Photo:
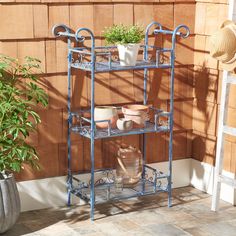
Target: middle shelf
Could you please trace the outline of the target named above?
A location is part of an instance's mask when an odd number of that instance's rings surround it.
[[[96,129],[95,132],[95,139],[107,138],[121,136],[132,135],[137,134],[152,133],[157,132],[155,133],[161,132],[165,132],[169,131],[169,127],[166,125],[155,127],[155,124],[151,122],[146,122],[146,124],[144,128],[135,128],[129,131],[122,131],[116,128],[117,129]],[[72,132],[78,133],[82,136],[89,138],[91,138],[91,130],[90,126],[81,126],[73,125],[71,129]]]
[[[100,128],[96,127],[96,123],[101,121],[95,121],[95,127],[94,138],[97,139],[109,138],[113,137],[131,135],[148,133],[152,133],[167,132],[170,130],[169,123],[169,118],[172,114],[170,112],[166,112],[152,107],[149,108],[153,111],[152,117],[147,121],[145,121],[143,127],[135,127],[130,130],[121,130],[117,128],[112,127],[109,120],[103,120],[103,122],[107,122],[107,128]],[[91,127],[90,110],[83,110],[85,111],[73,112],[72,111],[70,119],[72,120],[75,118],[76,122],[72,122],[71,132],[77,133],[84,137],[91,139],[92,132]]]

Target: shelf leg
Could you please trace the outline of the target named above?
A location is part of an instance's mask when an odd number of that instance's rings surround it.
[[[70,114],[68,117],[68,138],[67,142],[68,148],[68,167],[67,182],[67,186],[68,196],[67,205],[70,206],[71,206],[71,192],[73,183],[72,182],[71,164],[71,133],[72,119]]]
[[[68,95],[67,105],[68,115],[68,132],[67,136],[68,160],[67,166],[68,166],[67,186],[68,196],[67,205],[70,206],[71,204],[71,195],[72,183],[71,164],[71,128],[72,124],[71,111],[71,69],[72,55],[69,51],[68,56]],[[68,45],[70,44],[70,40],[68,40]]]
[[[146,160],[146,138],[145,133],[143,136],[142,134],[142,138],[143,144],[142,142],[143,152],[143,164],[142,169],[143,167],[142,172],[142,194],[146,193],[145,192],[145,178],[146,172],[145,168]]]
[[[168,183],[168,207],[171,207],[172,205],[172,152],[173,152],[172,148],[173,138],[173,127],[169,129],[172,131],[170,131],[169,144],[169,166]],[[170,123],[173,123],[173,118],[170,118]]]
[[[68,198],[67,201],[67,206],[71,206],[71,193],[69,185],[68,188],[68,196],[67,194]],[[68,175],[68,181],[71,181],[71,179]],[[70,179],[69,180],[69,178],[70,178]]]
[[[90,151],[91,163],[91,177],[90,196],[90,217],[93,222],[94,218],[94,215],[95,199],[94,173],[95,168],[94,163],[94,151],[95,139],[94,141],[95,133],[95,125],[94,116],[95,96],[95,85],[94,87],[95,79],[95,51],[94,53],[95,41],[93,35],[91,35],[92,44],[91,47],[92,59],[91,64],[92,62],[91,79],[91,136],[90,145],[91,153]]]
[[[94,214],[95,200],[95,196],[94,179],[94,139],[91,139],[91,188],[90,193],[91,191],[90,196],[90,215],[92,222],[94,219]]]
[[[143,159],[143,164],[142,169],[143,167],[142,176],[142,194],[144,194],[145,190],[145,178],[146,172],[145,168],[146,160],[146,136],[144,133],[142,136],[142,143]],[[143,104],[146,105],[147,103],[147,83],[148,73],[148,69],[145,68],[144,71],[144,82],[143,86],[144,92],[143,96],[144,96]],[[147,47],[145,47],[144,58],[145,59],[147,59]],[[146,39],[146,43],[147,45],[147,41]]]
[[[175,55],[174,50],[172,50],[171,55],[171,69],[170,88],[170,108],[169,125],[170,129],[169,144],[169,149],[168,147],[169,154],[169,164],[168,181],[168,207],[171,207],[172,205],[172,165],[173,145],[172,147],[173,141],[173,121],[174,103],[174,65]]]

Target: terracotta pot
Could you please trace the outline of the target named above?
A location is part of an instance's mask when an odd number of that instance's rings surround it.
[[[128,119],[133,121],[133,127],[136,128],[140,128],[144,127],[145,123],[145,122],[149,120],[149,118],[148,114],[144,113],[141,115],[128,115],[124,114],[125,119]]]
[[[116,122],[118,118],[118,115],[116,107],[112,106],[96,106],[94,110],[94,119],[95,121],[106,120],[110,120],[111,124],[111,127],[114,128],[116,127]],[[99,122],[95,125],[99,128],[107,128],[108,126],[108,122]]]
[[[126,105],[122,107],[122,111],[124,115],[125,118],[128,119],[132,120],[134,122],[134,126],[135,128],[139,128],[144,127],[145,123],[145,122],[149,120],[149,114],[148,116],[149,108],[149,107],[145,105],[142,105],[135,104],[131,105]]]
[[[136,64],[139,48],[140,48],[140,44],[135,44],[129,43],[131,44],[117,45],[119,55],[120,65],[123,66],[135,66]]]
[[[122,111],[124,114],[131,115],[140,115],[144,113],[148,113],[149,111],[149,107],[147,105],[131,104],[129,105],[125,105],[122,107]]]
[[[116,170],[116,176],[121,177],[123,183],[122,183],[124,187],[134,187],[139,181],[142,174],[142,155],[140,151],[134,147],[130,146],[126,147],[120,147],[118,151],[117,161],[118,161],[117,167]]]

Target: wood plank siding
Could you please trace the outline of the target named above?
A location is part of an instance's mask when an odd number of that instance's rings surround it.
[[[67,170],[67,75],[67,47],[66,42],[60,39],[55,39],[51,33],[52,25],[59,23],[63,23],[75,30],[79,27],[87,27],[94,31],[96,38],[96,45],[104,45],[104,40],[101,35],[104,27],[119,23],[130,24],[138,23],[145,26],[153,20],[160,22],[166,29],[172,29],[181,23],[189,26],[191,34],[188,39],[178,40],[176,50],[175,102],[174,121],[174,159],[181,159],[191,157],[212,164],[214,163],[217,122],[217,114],[219,110],[219,92],[221,72],[217,62],[209,57],[207,36],[214,32],[227,15],[227,0],[204,0],[200,1],[190,0],[133,0],[129,1],[123,0],[110,1],[104,0],[93,0],[89,1],[81,0],[2,0],[0,4],[0,52],[23,60],[24,56],[31,56],[39,58],[42,62],[42,74],[40,78],[40,86],[45,88],[49,96],[49,107],[45,110],[39,110],[42,120],[37,133],[30,138],[29,142],[35,145],[40,154],[41,171],[37,172],[27,167],[21,174],[17,175],[17,180],[25,180],[65,175]],[[142,71],[97,74],[96,79],[96,104],[118,104],[142,102],[143,82]],[[96,167],[114,166],[117,144],[124,142],[139,146],[142,139],[138,136],[126,137],[96,141],[95,151]],[[150,78],[148,82],[148,102],[167,110],[169,91],[168,71],[150,71]],[[72,95],[72,108],[88,107],[90,100],[90,78],[85,72],[73,71]],[[168,134],[159,135],[149,134],[147,138],[147,159],[149,163],[168,160]],[[89,151],[89,141],[76,135],[72,135],[73,170],[85,170],[90,168]],[[227,143],[225,166],[226,170],[235,171],[235,162],[236,140],[229,137]],[[168,47],[170,43],[170,37],[158,39],[151,37],[151,42]],[[230,106],[232,116],[236,111],[235,94],[233,91]],[[235,118],[229,121],[235,123]]]

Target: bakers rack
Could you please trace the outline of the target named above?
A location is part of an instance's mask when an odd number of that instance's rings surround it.
[[[71,193],[84,200],[90,204],[90,214],[91,220],[94,220],[94,212],[95,204],[111,201],[153,194],[160,192],[168,192],[168,206],[171,207],[172,189],[172,154],[173,132],[174,86],[174,70],[176,37],[187,38],[190,33],[189,28],[185,25],[179,25],[173,31],[164,29],[160,23],[156,22],[152,22],[146,27],[144,45],[141,46],[143,53],[143,59],[137,61],[136,66],[120,66],[119,61],[115,59],[116,46],[105,46],[99,47],[95,46],[95,38],[93,32],[87,28],[79,28],[74,34],[67,25],[61,24],[55,25],[52,30],[55,37],[62,37],[67,39],[68,51],[68,98],[67,102],[68,114],[68,137],[67,141],[68,149],[68,176],[67,180],[68,194],[68,205],[71,205]],[[104,129],[96,129],[96,122],[94,118],[95,94],[95,73],[130,70],[144,70],[143,91],[143,104],[147,105],[147,91],[148,69],[170,69],[170,100],[168,112],[161,110],[152,106],[149,107],[154,113],[152,121],[146,121],[143,128],[137,128],[127,131],[122,131],[116,128],[112,128],[109,120],[98,121],[108,123],[108,128]],[[96,139],[110,138],[127,135],[143,135],[142,149],[143,151],[143,172],[137,185],[117,191],[116,187],[115,170],[110,168],[95,170],[94,159],[95,161],[94,148],[94,143]],[[168,172],[164,173],[146,163],[146,133],[159,133],[162,132],[169,132],[168,165]],[[71,107],[71,69],[73,68],[89,72],[91,79],[91,97],[90,108],[72,112]],[[71,166],[72,157],[71,152],[71,133],[73,132],[90,139],[90,154],[91,164],[90,177],[86,181],[82,173],[72,173]],[[161,48],[153,45],[149,45],[149,37],[153,28],[153,34],[157,37],[161,35],[171,35],[171,40],[172,44],[170,48]],[[91,40],[91,47],[84,46],[85,41]],[[82,45],[78,47],[71,44],[73,40]],[[154,58],[149,59],[149,51],[154,52]],[[90,36],[82,36],[85,34]],[[163,118],[166,120],[164,123]]]

